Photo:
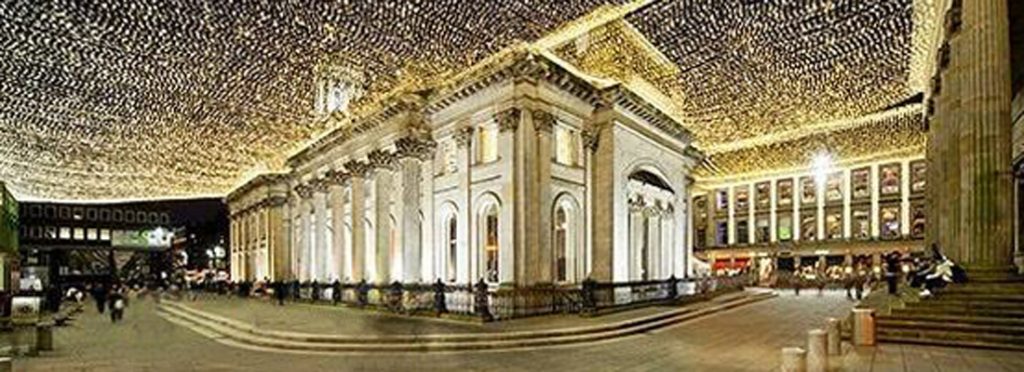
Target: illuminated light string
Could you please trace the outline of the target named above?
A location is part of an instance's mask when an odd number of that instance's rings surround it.
[[[375,110],[382,99],[398,91],[441,85],[462,71],[512,45],[538,40],[567,23],[610,5],[641,4],[623,19],[551,47],[554,53],[589,74],[609,77],[663,98],[657,101],[695,133],[699,146],[710,151],[734,139],[771,136],[811,124],[872,113],[915,94],[913,55],[924,49],[912,35],[915,27],[934,27],[912,0],[817,0],[801,6],[780,2],[578,0],[556,1],[395,1],[263,2],[233,1],[103,1],[88,6],[76,1],[60,0],[51,2],[12,1],[0,7],[0,129],[0,175],[21,196],[58,199],[122,199],[224,194],[252,169],[282,170],[288,154],[310,139],[347,121],[316,112],[318,68],[337,63],[341,71],[358,71],[357,96],[340,95],[354,117]],[[759,161],[760,151],[775,151],[767,144],[714,155],[722,170],[731,171],[784,165],[786,155],[773,154]],[[875,135],[858,135],[859,140],[833,152],[839,158],[875,140]],[[890,146],[916,145],[915,131],[897,125],[900,132]]]

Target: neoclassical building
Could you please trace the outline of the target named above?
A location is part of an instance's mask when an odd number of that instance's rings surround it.
[[[393,95],[369,114],[355,116],[290,157],[287,172],[258,176],[230,193],[232,278],[239,279],[287,279],[387,283],[392,281],[474,283],[481,279],[493,285],[573,284],[589,277],[605,283],[686,277],[690,271],[689,226],[690,172],[702,156],[691,145],[691,134],[676,121],[624,85],[591,78],[533,50],[518,47],[490,59],[434,89]]]

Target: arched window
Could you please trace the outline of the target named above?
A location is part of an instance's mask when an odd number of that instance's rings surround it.
[[[497,205],[491,204],[484,209],[483,220],[483,275],[486,282],[495,283],[499,282],[499,255],[500,249],[498,228],[499,229],[498,209]]]
[[[456,278],[457,239],[458,237],[457,233],[458,224],[456,216],[454,214],[448,217],[446,224],[446,243],[447,253],[445,269],[445,278],[450,282],[454,282]]]
[[[553,255],[555,265],[554,274],[555,282],[564,282],[568,280],[567,254],[569,243],[569,230],[568,217],[564,206],[559,205],[556,210],[554,218],[554,257]]]

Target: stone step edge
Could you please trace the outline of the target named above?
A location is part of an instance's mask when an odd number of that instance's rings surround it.
[[[976,324],[985,324],[994,325],[998,324],[1011,325],[1018,325],[1024,328],[1024,319],[1016,317],[1000,317],[978,316],[964,316],[946,315],[924,314],[916,314],[904,312],[887,315],[878,315],[878,321],[886,320],[905,321],[921,321],[951,323]]]
[[[1016,335],[985,333],[970,332],[954,330],[918,329],[898,328],[900,329],[877,328],[877,337],[908,337],[928,339],[970,342],[985,342],[1020,345],[1024,347],[1024,335]]]
[[[996,325],[989,325],[936,321],[906,320],[879,319],[876,323],[879,328],[894,329],[931,329],[944,330],[967,333],[1007,334],[1024,336],[1024,326]]]
[[[615,323],[550,330],[460,334],[406,335],[369,336],[334,335],[257,329],[250,324],[204,311],[198,310],[179,303],[166,303],[195,316],[233,328],[238,331],[263,336],[287,339],[306,342],[339,342],[384,343],[419,342],[430,341],[447,342],[504,339],[514,339],[563,336],[577,334],[598,332],[633,327],[701,310],[701,308],[688,307],[640,318],[629,319]],[[752,298],[769,298],[775,295],[772,291],[765,293],[754,293],[744,296],[739,296],[723,303],[725,304]]]
[[[225,338],[248,345],[284,350],[321,351],[328,352],[398,352],[421,351],[449,351],[503,349],[560,345],[599,341],[642,333],[727,310],[773,298],[776,294],[763,294],[682,314],[676,317],[631,328],[573,335],[540,338],[501,340],[484,340],[453,342],[441,342],[426,340],[403,344],[387,344],[359,342],[346,344],[334,344],[318,342],[307,342],[272,338],[239,331],[217,324],[191,318],[172,309],[160,309],[161,316],[176,318],[174,323],[187,322],[215,334],[215,339]]]
[[[1007,350],[1024,351],[1024,345],[1012,344],[984,341],[968,341],[953,339],[939,339],[885,335],[879,334],[877,340],[882,342],[893,343],[915,344],[937,346],[967,347],[983,349],[994,349]]]

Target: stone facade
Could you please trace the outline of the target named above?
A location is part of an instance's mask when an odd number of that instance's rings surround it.
[[[669,117],[621,85],[602,86],[530,51],[519,51],[491,65],[478,66],[444,87],[396,96],[374,112],[347,122],[290,158],[288,174],[258,177],[227,197],[232,213],[232,258],[242,257],[243,263],[233,270],[234,279],[261,279],[261,272],[273,279],[368,281],[373,283],[442,281],[463,284],[484,280],[492,285],[573,284],[589,278],[617,282],[687,276],[691,264],[687,241],[689,173],[701,155],[690,146],[690,134]],[[257,232],[247,229],[253,216],[280,214],[280,220],[256,218]],[[281,244],[249,245],[265,237]],[[253,251],[265,260],[243,261]]]

